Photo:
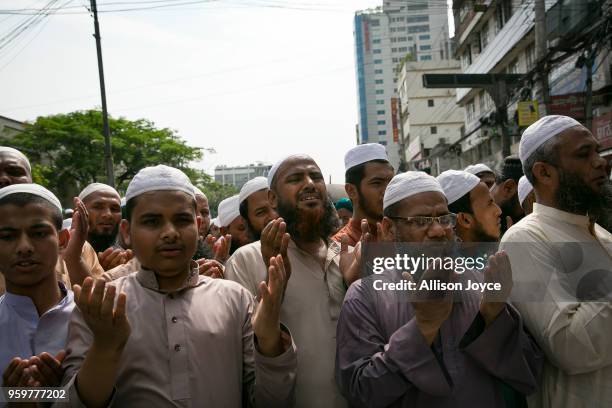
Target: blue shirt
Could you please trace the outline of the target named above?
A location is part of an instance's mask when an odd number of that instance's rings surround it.
[[[0,297],[0,373],[4,371],[14,357],[27,358],[46,352],[55,355],[67,346],[68,328],[71,314],[75,305],[72,292],[67,290],[60,281],[60,287],[63,297],[58,304],[40,316],[33,302],[29,297],[6,293]]]

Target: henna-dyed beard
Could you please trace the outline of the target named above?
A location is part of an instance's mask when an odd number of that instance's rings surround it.
[[[280,197],[278,197],[278,207],[277,209],[279,216],[283,218],[287,226],[286,230],[291,235],[292,239],[307,242],[312,242],[321,239],[327,242],[332,234],[339,228],[340,222],[332,202],[328,197],[325,201],[323,209],[319,211],[303,210],[296,206],[293,206],[285,201]]]

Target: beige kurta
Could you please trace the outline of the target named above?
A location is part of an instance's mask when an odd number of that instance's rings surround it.
[[[293,337],[299,348],[296,394],[297,407],[306,408],[345,407],[347,405],[336,384],[334,376],[336,337],[336,327],[340,309],[346,290],[338,264],[340,247],[333,241],[328,249],[324,270],[314,257],[298,248],[291,240],[288,251],[292,272],[287,288],[281,313],[281,320],[291,328]],[[261,255],[260,241],[239,248],[227,262],[225,272],[226,278],[240,283],[256,297],[258,284],[266,279],[266,268]]]
[[[131,334],[123,352],[116,382],[116,391],[111,405],[121,407],[241,407],[243,399],[251,401],[249,406],[266,407],[291,407],[294,396],[296,361],[295,347],[289,335],[285,335],[287,349],[284,354],[274,358],[266,357],[258,353],[254,346],[254,337],[251,321],[253,310],[253,297],[243,288],[234,282],[200,276],[195,268],[182,289],[169,293],[160,292],[154,273],[143,269],[114,281],[117,291],[126,292],[128,317],[131,327]],[[68,383],[72,406],[82,406],[74,387],[74,379],[92,342],[92,334],[76,307],[70,323],[68,354],[64,361],[64,383]]]
[[[569,298],[565,282],[576,274],[559,274],[559,278],[551,281],[551,271],[559,265],[560,259],[565,255],[551,250],[551,243],[588,243],[583,250],[590,252],[582,258],[583,262],[591,262],[595,268],[612,270],[612,235],[598,225],[590,226],[588,217],[569,213],[535,203],[533,212],[508,230],[503,237],[500,247],[509,254],[516,281],[533,283],[533,289],[540,283],[544,283],[543,298],[531,302],[521,301],[514,303],[522,315],[526,325],[548,358],[544,371],[540,392],[530,402],[530,406],[581,408],[612,407],[612,348],[610,344],[612,337],[612,305],[608,302],[580,302]]]
[[[104,271],[99,262],[95,251],[91,245],[87,242],[84,243],[81,255],[90,272],[93,277],[97,278],[101,277]],[[62,281],[69,290],[72,286],[65,262],[60,255],[55,270],[59,281]],[[0,272],[0,296],[5,292],[5,282],[4,275]]]

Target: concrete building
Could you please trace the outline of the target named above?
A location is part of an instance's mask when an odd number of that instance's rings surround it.
[[[398,65],[406,60],[423,61],[438,61],[450,58],[452,51],[448,31],[447,9],[437,1],[422,0],[405,2],[390,0],[384,0],[382,7],[356,12],[354,20],[355,55],[358,98],[358,110],[357,143],[377,142],[387,146],[387,152],[394,167],[398,169],[400,158],[400,132],[397,115],[394,119],[393,112],[398,113],[397,72]]]
[[[232,185],[238,189],[240,189],[247,181],[259,176],[267,176],[272,166],[261,162],[256,162],[255,164],[251,164],[244,166],[225,166],[223,165],[215,167],[215,182],[225,185]]]
[[[533,79],[537,64],[535,41],[535,1],[516,0],[485,0],[477,2],[470,0],[453,0],[453,12],[455,24],[456,55],[461,61],[462,72],[468,74],[503,73],[524,75],[526,79],[522,85],[528,99],[541,99],[541,95],[536,95]],[[465,125],[464,134],[456,151],[460,152],[455,167],[463,167],[471,163],[483,162],[493,168],[498,168],[502,160],[502,144],[499,130],[492,119],[496,108],[491,98],[483,89],[457,89],[457,103],[465,108]],[[554,64],[549,73],[550,104],[545,109],[540,109],[539,115],[552,114],[566,114],[584,122],[585,109],[584,94],[586,79],[586,68],[577,67],[579,57],[578,53]],[[594,0],[545,0],[547,27],[547,50],[558,49],[553,58],[563,54],[568,47],[559,47],[561,36],[567,44],[575,42],[585,30],[597,20],[597,13],[592,13]],[[602,96],[609,92],[610,78],[610,58],[604,46],[595,61],[593,81],[594,109],[593,132],[599,131],[604,139],[609,132],[612,118],[609,99]],[[517,89],[510,94],[507,129],[510,137],[510,151],[516,155],[523,128],[519,128],[517,112],[518,102],[525,96]],[[612,137],[609,144],[612,149]]]
[[[10,138],[24,130],[24,123],[18,121],[4,116],[0,116],[0,137],[5,137]]]
[[[464,121],[464,109],[456,104],[456,89],[423,88],[422,74],[438,74],[461,73],[460,61],[454,60],[434,61],[407,62],[401,65],[399,76],[399,84],[398,91],[401,103],[401,111],[403,138],[405,150],[405,156],[409,169],[429,171],[432,175],[437,175],[446,168],[447,164],[437,159],[433,161],[428,158],[435,149],[455,143],[461,138]]]

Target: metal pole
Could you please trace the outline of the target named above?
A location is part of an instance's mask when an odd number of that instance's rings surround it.
[[[546,21],[545,0],[535,0],[534,6],[535,8],[535,44],[536,58],[538,69],[538,74],[537,76],[541,98],[540,105],[544,114],[547,114],[550,101],[548,75],[548,67],[545,58],[547,55],[547,34]]]
[[[114,179],[113,163],[111,147],[111,142],[106,97],[104,76],[100,32],[97,11],[97,7],[96,0],[90,0],[94,21],[94,27],[95,31],[94,36],[96,43],[98,67],[100,84],[102,107],[103,129],[104,140],[105,164],[107,180],[107,184],[113,187],[115,186]]]
[[[397,170],[405,171],[408,170],[408,164],[406,158],[406,150],[404,133],[403,120],[404,119],[401,101],[401,98],[397,97],[398,103],[399,121],[400,143],[400,169]]]

